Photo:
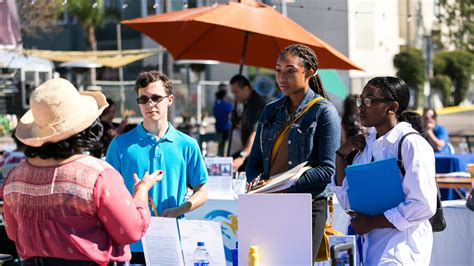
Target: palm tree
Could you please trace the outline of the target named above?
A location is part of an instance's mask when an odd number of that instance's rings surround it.
[[[84,30],[86,34],[87,41],[89,49],[93,51],[97,51],[96,28],[102,27],[105,23],[107,18],[113,17],[118,19],[119,15],[116,10],[112,9],[106,9],[104,6],[104,0],[71,0],[67,1],[63,0],[56,0],[58,3],[62,1],[64,7],[63,12],[65,11],[77,18],[78,22]],[[96,77],[96,69],[91,67],[91,81],[94,86]]]
[[[64,6],[64,10],[73,16],[76,17],[79,23],[86,32],[87,42],[90,50],[95,51],[97,50],[96,29],[104,25],[106,20],[109,16],[109,14],[104,7],[104,0],[69,0]]]

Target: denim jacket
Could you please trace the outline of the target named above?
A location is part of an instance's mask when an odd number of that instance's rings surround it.
[[[331,177],[335,174],[335,153],[340,144],[340,119],[334,106],[328,100],[322,99],[315,104],[290,127],[288,138],[288,165],[290,169],[307,160],[312,168],[306,171],[288,191],[294,193],[311,193],[313,198],[320,198],[329,196],[331,192],[328,185],[331,181]],[[262,179],[267,179],[269,171],[271,150],[277,135],[284,125],[288,115],[287,108],[290,99],[286,96],[267,105],[261,113],[258,124],[255,139],[246,167],[246,174],[249,182],[262,172]],[[297,116],[309,101],[319,96],[310,88],[295,111]]]

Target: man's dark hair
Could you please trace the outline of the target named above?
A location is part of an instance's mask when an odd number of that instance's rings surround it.
[[[221,100],[225,98],[227,94],[227,91],[225,90],[218,90],[215,94],[216,99]]]
[[[72,136],[67,139],[54,143],[46,143],[39,147],[26,146],[25,151],[25,156],[28,158],[38,157],[42,159],[48,159],[52,158],[57,160],[60,159],[66,159],[74,155],[83,153],[85,151],[96,149],[100,149],[101,145],[100,141],[103,131],[103,127],[98,118],[91,126],[84,130]]]
[[[140,88],[144,88],[148,86],[149,84],[157,81],[161,81],[162,82],[165,89],[167,95],[171,95],[172,93],[172,85],[171,81],[167,76],[162,73],[158,71],[146,71],[148,72],[144,72],[140,73],[135,83],[135,90],[138,96],[138,92]]]
[[[244,76],[240,74],[237,74],[231,78],[229,83],[232,84],[236,84],[241,88],[245,88],[243,87],[248,86],[251,90],[252,88],[248,79]]]

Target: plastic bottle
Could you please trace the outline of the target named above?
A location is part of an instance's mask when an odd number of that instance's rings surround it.
[[[256,246],[250,246],[249,249],[248,266],[259,266],[259,260],[258,247]]]
[[[197,245],[197,247],[194,253],[194,266],[208,266],[209,264],[209,254],[205,247],[204,242],[198,242]]]

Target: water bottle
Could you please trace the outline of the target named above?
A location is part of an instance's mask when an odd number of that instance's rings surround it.
[[[258,247],[256,246],[250,246],[249,249],[248,266],[259,266],[259,258]]]
[[[194,253],[194,266],[208,266],[209,264],[209,254],[205,247],[204,242],[198,242],[197,245],[197,247]]]

